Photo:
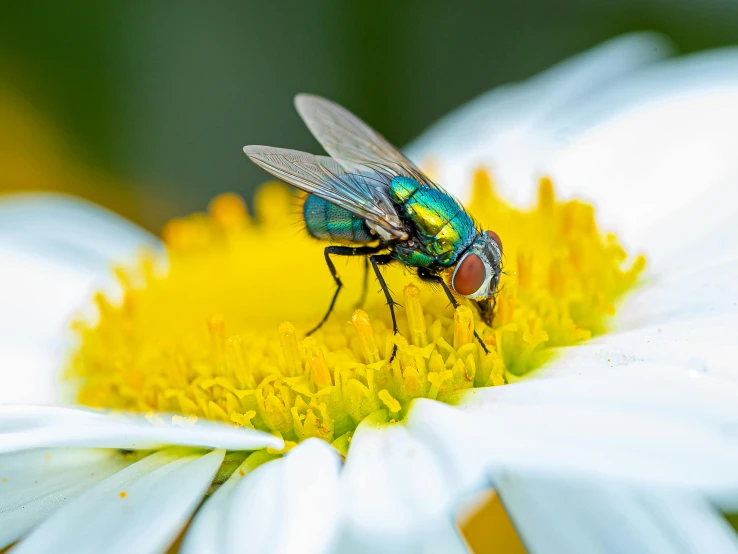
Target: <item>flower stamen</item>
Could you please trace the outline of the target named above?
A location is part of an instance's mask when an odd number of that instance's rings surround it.
[[[556,200],[551,179],[541,179],[536,207],[529,211],[511,208],[496,194],[488,172],[476,172],[469,209],[485,228],[494,229],[505,243],[505,264],[492,327],[485,324],[465,298],[454,311],[443,294],[429,288],[399,267],[388,267],[385,276],[390,287],[403,292],[404,304],[396,309],[399,334],[395,335],[386,305],[378,295],[361,310],[350,311],[352,283],[360,291],[362,264],[347,263],[340,271],[347,290],[328,321],[312,337],[303,336],[323,314],[334,284],[323,265],[322,245],[306,236],[296,236],[290,227],[290,196],[284,187],[269,183],[255,197],[257,219],[251,220],[241,199],[233,195],[220,196],[210,204],[210,213],[171,222],[164,231],[168,262],[162,270],[151,254],[143,255],[138,266],[116,270],[124,299],[119,305],[101,293],[95,296],[100,320],[75,323],[80,345],[69,363],[69,374],[79,385],[79,402],[88,406],[205,418],[273,432],[286,440],[286,450],[311,436],[330,442],[345,454],[358,423],[381,412],[385,420],[400,420],[415,397],[452,401],[457,393],[470,388],[505,385],[509,377],[526,375],[549,359],[555,347],[575,344],[603,331],[619,296],[635,283],[646,262],[641,256],[627,266],[627,256],[613,235],[599,232],[591,205]],[[477,342],[475,332],[486,342],[487,354]]]
[[[352,319],[353,326],[359,339],[361,351],[365,359],[367,364],[374,364],[380,361],[380,357],[373,329],[369,320],[368,314],[362,310],[356,309],[353,314]]]

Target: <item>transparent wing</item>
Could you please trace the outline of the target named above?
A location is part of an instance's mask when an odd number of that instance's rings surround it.
[[[387,171],[393,174],[410,177],[422,183],[437,187],[434,183],[396,148],[381,135],[349,111],[337,104],[321,97],[307,94],[298,94],[295,99],[296,108],[311,132],[332,158],[365,165],[374,169]]]
[[[347,210],[384,229],[391,235],[398,238],[406,238],[407,234],[387,192],[389,183],[392,177],[359,164],[293,150],[254,145],[244,147],[244,151],[252,161],[273,175],[305,191]]]

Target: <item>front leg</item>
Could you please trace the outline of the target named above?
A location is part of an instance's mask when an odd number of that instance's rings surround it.
[[[386,255],[373,255],[369,257],[370,262],[374,270],[376,276],[385,295],[390,311],[394,334],[397,335],[399,331],[397,325],[395,312],[394,308],[395,302],[392,297],[388,287],[379,269],[379,265],[385,265],[394,261],[391,255],[384,254]],[[390,359],[390,363],[394,360],[397,350],[397,346],[395,343]]]
[[[456,308],[459,306],[458,300],[453,295],[445,281],[441,276],[431,272],[425,268],[419,268],[417,273],[419,278],[423,281],[426,282],[438,284],[442,287],[451,304]],[[485,353],[489,353],[487,346],[482,340],[474,328],[474,335],[482,347]]]

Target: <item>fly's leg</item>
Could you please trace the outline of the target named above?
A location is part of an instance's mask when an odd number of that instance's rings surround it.
[[[453,295],[445,281],[442,277],[431,272],[424,268],[420,268],[418,271],[418,277],[423,281],[440,285],[444,291],[451,304],[456,308],[460,305],[457,300]],[[489,353],[488,347],[482,340],[478,333],[474,329],[474,335],[482,347],[485,353]]]
[[[333,310],[341,289],[343,285],[330,255],[345,256],[368,256],[380,252],[383,248],[375,246],[354,247],[332,246],[327,246],[324,251],[324,256],[328,267],[337,287],[335,291],[326,314],[316,326],[307,333],[308,336],[316,332],[326,322]]]
[[[396,303],[393,299],[385,281],[379,269],[379,265],[385,265],[395,260],[389,255],[371,255],[369,260],[374,270],[376,276],[384,293],[391,316],[394,335],[398,334],[398,330],[394,307]],[[397,350],[397,345],[395,344],[390,358],[390,362],[395,358]]]
[[[364,257],[364,272],[363,277],[362,292],[360,298],[357,303],[355,307],[358,309],[363,307],[366,301],[368,291],[369,265],[370,263],[368,257]]]

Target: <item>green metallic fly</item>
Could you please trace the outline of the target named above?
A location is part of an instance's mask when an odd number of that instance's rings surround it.
[[[301,94],[295,98],[296,108],[310,130],[331,157],[319,156],[292,150],[262,146],[245,146],[244,151],[252,161],[273,175],[309,193],[302,211],[308,233],[315,238],[333,243],[324,250],[326,262],[337,287],[325,316],[308,334],[317,331],[330,316],[343,285],[330,256],[364,256],[366,267],[371,264],[389,306],[394,332],[398,333],[393,298],[379,269],[382,265],[397,262],[414,269],[421,280],[440,285],[453,305],[458,305],[454,292],[475,302],[483,318],[490,324],[494,313],[494,301],[501,272],[502,245],[498,235],[491,231],[483,231],[457,200],[430,179],[383,137],[354,115],[337,104],[316,96]],[[475,336],[486,352],[487,348],[475,331]],[[450,275],[450,289],[443,275]]]

